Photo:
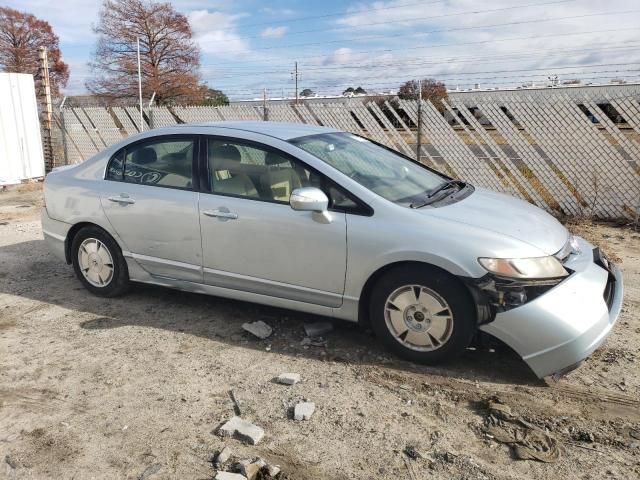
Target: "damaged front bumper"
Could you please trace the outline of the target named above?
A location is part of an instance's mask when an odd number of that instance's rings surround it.
[[[609,334],[621,311],[623,294],[623,279],[621,270],[607,261],[601,253],[584,239],[578,238],[580,253],[572,254],[563,264],[571,271],[571,275],[538,297],[520,306],[497,313],[492,321],[478,327],[483,331],[496,337],[514,349],[540,378],[569,370],[587,357],[601,345]]]

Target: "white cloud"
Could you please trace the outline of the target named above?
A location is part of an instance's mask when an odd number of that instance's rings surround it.
[[[198,43],[203,53],[226,57],[234,58],[249,53],[249,44],[235,30],[234,25],[236,20],[245,15],[231,15],[221,12],[210,12],[207,10],[196,10],[188,13],[188,18],[193,31],[195,39]]]
[[[261,9],[262,12],[270,15],[279,16],[290,16],[294,14],[296,12],[292,9],[285,8],[279,9],[278,9],[270,7],[265,7]]]
[[[279,26],[277,27],[268,27],[263,30],[259,35],[263,38],[270,38],[275,39],[283,37],[288,30],[288,27],[284,26]]]

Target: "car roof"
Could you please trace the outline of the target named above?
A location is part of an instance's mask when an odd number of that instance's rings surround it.
[[[266,121],[224,121],[220,122],[211,122],[183,124],[179,127],[207,127],[226,128],[232,130],[239,130],[263,134],[283,140],[288,140],[299,137],[317,134],[335,132],[340,132],[340,130],[314,125],[299,123],[276,122]]]

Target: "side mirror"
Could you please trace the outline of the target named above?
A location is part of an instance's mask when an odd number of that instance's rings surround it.
[[[315,187],[305,187],[296,189],[291,193],[289,201],[291,208],[298,211],[308,211],[321,213],[327,211],[329,202],[327,195],[321,190]]]

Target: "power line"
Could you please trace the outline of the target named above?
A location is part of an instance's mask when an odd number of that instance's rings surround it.
[[[636,49],[640,44],[624,44],[624,46],[610,47],[597,47],[586,49],[571,49],[553,50],[536,54],[518,53],[508,54],[500,56],[476,57],[450,57],[435,59],[427,61],[413,60],[405,61],[397,61],[389,63],[352,64],[329,67],[309,67],[304,70],[308,72],[319,72],[339,70],[351,70],[356,69],[360,71],[365,71],[385,67],[405,67],[409,68],[427,65],[439,65],[443,63],[463,62],[470,61],[488,63],[499,63],[510,60],[531,58],[548,57],[561,54],[587,52],[592,52],[610,50],[617,50]],[[214,79],[229,78],[237,78],[239,73],[246,74],[254,73],[263,75],[268,74],[283,74],[283,70],[274,70],[268,71],[258,69],[254,70],[232,71],[221,70],[222,75],[216,75]]]
[[[295,31],[287,32],[287,36],[310,33],[336,31],[371,26],[388,25],[398,23],[404,23],[458,16],[463,15],[469,15],[489,13],[533,7],[547,6],[572,2],[577,0],[557,0],[548,2],[520,5],[484,10],[476,10],[423,17],[414,17],[398,20],[369,23],[364,23],[352,26],[337,27]],[[260,35],[251,35],[253,36],[239,37],[242,39],[265,38]]]
[[[296,44],[280,45],[256,48],[253,50],[258,51],[298,47],[302,47],[350,42],[356,42],[365,40],[397,38],[411,36],[421,36],[429,34],[471,30],[482,28],[491,28],[539,23],[554,22],[565,20],[572,20],[584,18],[634,13],[640,12],[637,8],[636,10],[630,10],[614,12],[603,12],[552,18],[523,20],[486,25],[480,25],[450,28],[437,30],[430,30],[417,33],[413,32],[408,34],[404,33],[395,34],[377,35],[365,37],[354,37],[346,39],[336,40],[331,40],[320,42],[312,42]],[[234,53],[234,51],[227,51],[227,53]],[[241,52],[236,49],[235,53]]]
[[[582,68],[620,66],[627,66],[634,62],[625,62],[623,63],[611,63],[585,64],[558,66],[548,66],[536,68],[526,68],[514,70],[492,70],[465,72],[466,71],[456,72],[430,72],[422,75],[427,75],[436,76],[453,74],[458,75],[469,75],[501,73],[527,72],[536,71],[562,70],[578,68]],[[455,60],[460,60],[460,58],[445,58],[431,61],[406,64],[399,62],[380,64],[338,67],[338,69],[349,69],[356,68],[360,71],[372,70],[387,66],[407,67],[411,68],[427,65],[439,65],[443,63],[450,63]],[[519,56],[526,58],[536,58],[542,56],[547,57],[555,55],[579,51],[586,52],[615,49],[624,49],[635,48],[637,44],[632,45],[616,47],[599,47],[592,49],[570,49],[554,50],[534,55],[522,54],[511,54],[503,56],[509,59]],[[270,71],[257,70],[253,72],[242,72],[246,74],[283,74],[282,70]],[[466,57],[463,59],[468,59],[487,63],[497,57],[490,56],[488,57]],[[221,78],[238,78],[238,74],[216,76],[216,79]],[[315,69],[309,68],[308,70],[316,71],[333,70],[333,68],[321,68]],[[85,75],[77,77],[89,77],[92,75]],[[298,69],[298,79],[301,77]],[[294,76],[294,71],[290,73]]]
[[[350,53],[357,54],[377,54],[401,51],[430,49],[446,47],[459,46],[482,45],[493,43],[509,42],[516,40],[526,40],[543,39],[561,37],[567,37],[585,35],[592,35],[602,33],[608,33],[630,31],[640,31],[639,27],[631,27],[622,29],[618,28],[599,30],[593,30],[581,32],[571,32],[555,34],[539,35],[516,37],[508,37],[499,39],[485,40],[470,42],[446,43],[398,48],[393,48],[370,50],[354,50]],[[316,59],[327,59],[334,54],[326,54],[328,55],[305,56],[305,60]],[[219,64],[211,64],[205,63],[200,66],[215,66]]]
[[[437,80],[444,82],[450,82],[465,81],[469,84],[477,83],[480,80],[517,79],[522,80],[537,78],[541,78],[546,79],[549,72],[557,73],[552,69],[539,69],[542,70],[547,70],[546,73],[530,75],[503,75],[487,77],[467,78],[442,77]],[[559,72],[558,75],[579,75],[608,74],[605,76],[600,76],[596,78],[610,78],[611,74],[630,73],[640,72],[640,69],[614,69],[616,70],[593,71],[593,70],[578,72]],[[334,83],[311,84],[307,86],[316,88],[320,87],[324,88],[353,86],[353,81],[344,81],[346,82]],[[361,82],[362,85],[373,86],[385,85],[385,88],[397,88],[397,83],[391,87],[388,83],[394,80],[388,79],[384,82],[373,82],[369,81]],[[259,90],[257,89],[239,89],[225,90],[226,93],[251,93]],[[427,77],[434,74],[423,74],[415,76]],[[396,81],[399,82],[406,80],[406,76]],[[493,71],[488,73],[502,73],[505,71]],[[461,75],[458,73],[452,73],[452,75]],[[582,80],[587,80],[587,78],[582,78]],[[375,79],[380,77],[372,77]]]

